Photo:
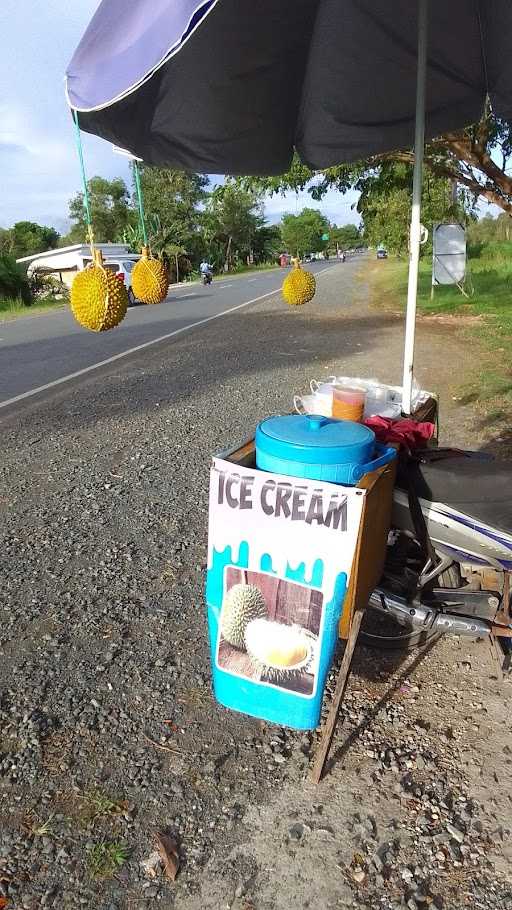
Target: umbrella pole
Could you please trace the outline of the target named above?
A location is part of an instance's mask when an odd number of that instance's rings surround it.
[[[413,378],[416,311],[421,231],[421,204],[424,150],[427,46],[428,0],[418,0],[418,42],[414,161],[412,204],[410,231],[410,255],[408,283],[403,374],[403,411],[406,415],[411,413],[412,388]]]

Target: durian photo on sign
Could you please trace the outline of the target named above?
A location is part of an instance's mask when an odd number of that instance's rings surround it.
[[[314,694],[318,652],[318,638],[321,626],[323,597],[321,591],[265,573],[244,571],[235,566],[226,566],[224,580],[224,594],[220,617],[217,663],[219,668],[240,677],[308,696]]]

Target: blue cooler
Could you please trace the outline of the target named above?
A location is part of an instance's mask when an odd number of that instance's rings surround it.
[[[356,485],[364,475],[390,462],[396,455],[395,449],[376,442],[375,435],[371,429],[359,423],[334,419],[318,415],[287,415],[268,418],[258,425],[255,439],[257,468],[268,472],[352,486]]]

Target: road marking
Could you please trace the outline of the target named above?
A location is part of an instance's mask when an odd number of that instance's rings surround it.
[[[0,409],[72,380],[121,359],[145,349],[153,345],[177,336],[189,330],[203,325],[260,301],[276,294],[276,289],[223,311],[182,327],[164,335],[126,350],[82,369],[13,397],[0,403]]]
[[[323,268],[318,271],[313,273],[316,276],[321,274],[329,270],[330,270],[331,266],[337,264],[334,262],[329,266],[327,266]]]
[[[16,396],[0,403],[0,409],[72,380],[156,344],[181,334],[189,330],[230,314],[279,293],[279,287],[250,300],[180,328],[157,338],[133,347],[94,364]],[[318,276],[331,268],[327,266],[315,273]]]
[[[179,300],[187,298],[196,296],[197,295],[193,292],[191,293],[183,294],[178,298],[177,299]]]
[[[228,283],[228,284],[219,285],[215,285],[219,288],[217,289],[222,289],[227,288],[232,286],[232,283]]]

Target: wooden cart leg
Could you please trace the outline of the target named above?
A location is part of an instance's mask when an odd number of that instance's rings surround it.
[[[317,785],[320,781],[331,744],[338,717],[339,709],[343,698],[360,627],[364,613],[364,608],[354,614],[337,680],[334,696],[328,716],[322,731],[320,741],[311,772],[311,778]]]

